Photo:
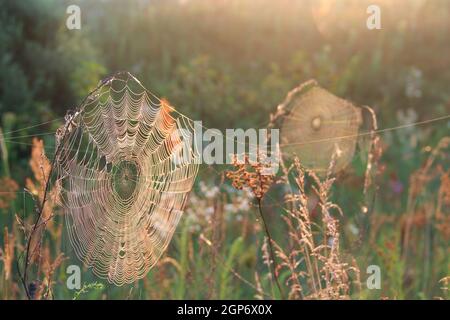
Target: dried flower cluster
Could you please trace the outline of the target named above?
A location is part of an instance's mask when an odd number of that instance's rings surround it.
[[[31,155],[29,162],[34,178],[27,178],[25,184],[28,191],[34,197],[35,197],[37,209],[43,203],[46,191],[46,185],[51,172],[51,164],[45,154],[44,143],[43,141],[33,137]],[[45,201],[39,221],[34,222],[36,227],[32,224],[24,227],[28,234],[26,235],[30,242],[30,254],[29,258],[30,262],[36,261],[40,256],[41,245],[43,234],[47,226],[52,223],[53,207],[58,196],[58,188],[54,188],[49,192],[50,196]]]
[[[272,184],[274,180],[273,174],[268,174],[271,167],[269,164],[265,164],[259,156],[259,161],[252,163],[249,159],[248,155],[244,155],[242,160],[239,160],[237,156],[233,154],[232,165],[237,169],[234,171],[228,171],[225,176],[232,181],[232,186],[241,191],[245,187],[249,188],[257,199],[262,199]]]
[[[48,159],[45,154],[44,144],[43,140],[40,140],[34,137],[32,141],[31,157],[29,161],[30,168],[31,168],[34,178],[27,178],[25,183],[26,187],[30,193],[38,199],[40,204],[43,201],[45,192],[45,187],[50,174],[51,169],[51,165]],[[50,201],[47,200],[43,208],[42,217],[48,220],[52,212],[52,208],[57,197],[57,192],[56,187],[51,193]]]

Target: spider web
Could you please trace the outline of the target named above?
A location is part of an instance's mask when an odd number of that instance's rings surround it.
[[[359,127],[362,123],[361,110],[349,102],[334,95],[314,83],[305,91],[306,85],[302,85],[290,92],[281,106],[287,111],[282,123],[280,135],[281,139],[282,153],[289,158],[298,156],[303,166],[320,174],[326,173],[334,153],[338,155],[334,169],[336,172],[345,168],[351,161],[355,151]]]
[[[108,80],[96,93],[91,95],[77,112],[69,117],[57,136],[57,145],[60,150],[54,162],[58,177],[56,182],[60,191],[60,204],[64,211],[68,236],[78,258],[91,268],[94,274],[118,286],[131,283],[145,276],[166,249],[183,212],[188,194],[192,187],[198,171],[198,153],[193,146],[187,144],[193,133],[193,121],[181,115],[175,118],[171,115],[172,109],[167,102],[158,99],[144,88],[137,79],[127,73],[126,76],[116,76]]]

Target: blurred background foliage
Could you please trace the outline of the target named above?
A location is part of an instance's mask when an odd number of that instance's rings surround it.
[[[371,1],[292,1],[288,0],[274,1],[180,1],[168,0],[54,1],[50,0],[20,1],[2,0],[0,19],[1,58],[0,79],[0,107],[4,132],[64,115],[67,109],[73,108],[102,77],[119,70],[128,70],[137,76],[150,90],[169,99],[179,110],[195,119],[202,119],[206,126],[217,128],[264,126],[268,121],[268,115],[282,100],[288,90],[303,81],[314,78],[327,89],[358,104],[370,105],[375,109],[383,127],[398,124],[397,113],[411,108],[417,118],[424,118],[445,113],[448,109],[450,72],[450,46],[447,33],[449,26],[449,2],[445,0],[377,1],[382,11],[382,30],[369,31],[365,25],[367,17],[366,9]],[[81,8],[82,30],[68,30],[65,25],[66,9],[69,4],[78,4]]]
[[[101,1],[77,0],[0,0],[0,123],[8,153],[0,174],[9,175],[23,188],[26,177],[33,175],[29,167],[31,136],[54,132],[60,123],[50,121],[63,117],[68,109],[73,109],[102,78],[119,70],[130,71],[158,96],[166,98],[181,112],[211,128],[266,127],[269,115],[284,98],[287,92],[301,82],[314,78],[326,89],[359,105],[368,105],[375,109],[381,129],[445,115],[450,112],[450,1],[444,0],[315,0],[252,0],[105,0]],[[446,121],[383,134],[385,172],[381,181],[378,211],[401,215],[408,205],[408,185],[411,174],[422,166],[430,150],[441,138],[449,133],[450,123]],[[66,7],[75,3],[81,7],[82,30],[67,30],[66,25]],[[379,4],[382,15],[382,30],[366,29],[367,7],[371,4]],[[354,205],[352,195],[359,188],[350,186],[348,190],[339,194],[345,211]],[[232,295],[226,273],[221,295],[228,297],[249,297],[248,292]],[[422,297],[410,292],[409,298],[430,297],[438,290],[435,282],[432,287],[420,288]],[[448,275],[448,258],[444,256],[436,276]],[[185,294],[185,282],[177,283],[176,297],[203,297]],[[242,244],[227,247],[234,252],[230,260],[243,253]],[[180,254],[182,275],[186,276],[187,257]],[[12,225],[12,218],[0,214],[0,225]],[[54,143],[52,134],[42,135],[46,146],[51,147]],[[174,241],[188,246],[187,240],[177,234]],[[384,294],[393,297],[403,297],[396,291]],[[44,122],[50,122],[45,126],[29,127]],[[154,297],[166,297],[163,291]],[[392,277],[399,279],[392,267]],[[155,272],[150,278],[159,277]],[[383,237],[394,238],[385,233]]]

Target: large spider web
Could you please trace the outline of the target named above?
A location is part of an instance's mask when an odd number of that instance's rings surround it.
[[[193,133],[193,121],[181,115],[176,118],[171,115],[173,109],[164,101],[158,99],[144,88],[133,76],[127,74],[109,79],[96,93],[89,96],[86,102],[59,131],[58,147],[60,151],[55,159],[55,167],[58,173],[57,183],[61,191],[60,201],[64,212],[69,239],[77,256],[98,276],[120,286],[144,277],[155,264],[166,248],[182,215],[187,196],[193,185],[198,169],[198,153],[189,142]]]

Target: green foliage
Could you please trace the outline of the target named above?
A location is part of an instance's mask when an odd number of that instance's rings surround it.
[[[102,283],[94,282],[92,283],[83,284],[83,287],[79,290],[75,292],[72,300],[78,300],[82,295],[86,295],[87,294],[91,291],[94,291],[99,290],[99,291],[103,290],[105,286]]]
[[[178,272],[179,272],[178,277],[178,283],[175,295],[176,299],[183,299],[186,295],[186,277],[188,272],[189,264],[188,257],[189,245],[188,238],[189,240],[189,235],[188,228],[189,226],[186,222],[183,227],[179,243],[178,244],[179,252],[180,256],[178,258],[179,264],[180,266]]]
[[[225,299],[233,294],[232,291],[233,287],[230,287],[230,280],[231,276],[230,271],[233,267],[234,264],[237,257],[243,250],[243,237],[239,237],[235,240],[234,240],[229,250],[226,261],[222,268],[220,276],[220,284],[219,299]]]

